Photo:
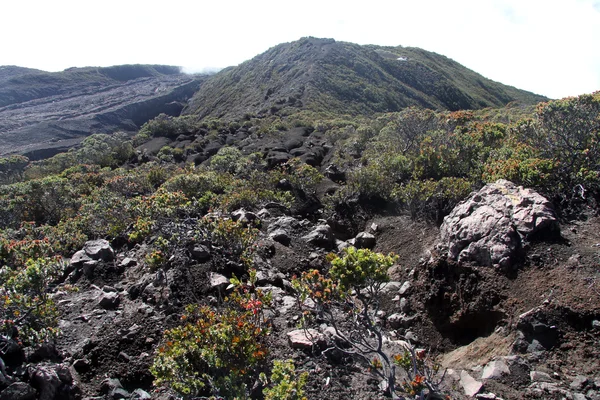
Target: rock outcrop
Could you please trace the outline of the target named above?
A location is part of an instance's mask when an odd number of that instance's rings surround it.
[[[558,231],[558,224],[551,203],[533,190],[523,188],[505,180],[499,180],[494,183],[488,184],[459,205],[446,217],[440,229],[441,241],[439,246],[447,255],[449,259],[460,262],[473,262],[483,266],[493,266],[508,267],[514,264],[525,241],[533,235],[546,231]]]

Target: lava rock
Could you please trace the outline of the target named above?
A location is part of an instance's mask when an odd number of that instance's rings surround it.
[[[291,244],[291,239],[287,231],[283,229],[277,229],[269,233],[269,238],[285,246],[289,246],[290,242]]]
[[[120,298],[118,293],[114,292],[104,292],[100,297],[98,301],[98,306],[104,309],[115,309],[119,306],[120,302]]]
[[[200,244],[194,246],[191,252],[192,255],[196,260],[201,262],[209,260],[211,256],[209,248],[207,246]]]
[[[31,386],[24,382],[16,382],[11,384],[6,388],[0,392],[0,400],[35,400],[37,396],[36,392]]]
[[[302,237],[302,239],[311,244],[316,246],[326,248],[324,249],[329,249],[333,247],[334,241],[333,233],[331,227],[328,225],[320,225],[315,228],[308,234]]]
[[[375,247],[376,243],[376,239],[374,235],[370,233],[366,232],[360,232],[356,237],[354,240],[354,245],[356,248],[367,249],[371,249]]]

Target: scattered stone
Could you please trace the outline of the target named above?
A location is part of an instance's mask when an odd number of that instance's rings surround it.
[[[90,260],[84,262],[82,268],[83,275],[87,277],[85,278],[91,279],[93,278],[96,267],[98,265],[98,261],[96,260]]]
[[[118,292],[118,291],[115,287],[107,285],[105,285],[104,287],[103,285],[102,291],[106,293]]]
[[[291,244],[291,239],[287,231],[283,229],[277,229],[269,233],[269,238],[285,246],[289,246],[290,242]]]
[[[532,382],[549,382],[549,383],[553,382],[553,381],[549,374],[541,371],[539,371],[534,370],[530,372],[530,378]]]
[[[137,389],[133,391],[130,398],[132,400],[148,400],[152,398],[152,396],[148,393],[145,391],[141,389]]]
[[[356,248],[365,249],[371,249],[375,247],[376,243],[376,239],[374,235],[370,233],[364,232],[360,232],[356,237],[354,240],[354,245]]]
[[[417,335],[411,331],[409,331],[404,334],[406,340],[411,342],[414,343],[419,343],[419,339]]]
[[[335,246],[340,253],[345,249],[351,246],[347,241],[337,240],[335,242]]]
[[[76,371],[80,373],[89,370],[90,364],[88,360],[86,359],[78,359],[73,362],[73,367]]]
[[[70,264],[76,266],[81,265],[85,262],[88,261],[92,261],[92,258],[89,257],[84,250],[80,250],[73,254],[73,255],[70,260]]]
[[[228,278],[221,274],[220,274],[212,272],[210,274],[210,284],[211,288],[223,289],[229,286],[230,282]]]
[[[271,214],[268,209],[264,208],[263,208],[257,212],[257,216],[262,220],[264,220],[271,217]]]
[[[106,262],[114,260],[115,256],[114,251],[107,240],[102,239],[95,240],[89,241],[85,243],[83,249],[90,258],[94,260],[101,260]]]
[[[370,227],[371,231],[376,232],[377,232],[379,228],[377,223],[372,223]]]
[[[315,246],[322,247],[328,249],[333,248],[334,240],[333,233],[329,225],[319,225],[313,229],[310,233],[302,237],[302,239],[311,244]]]
[[[0,400],[35,400],[37,396],[36,392],[31,386],[24,382],[16,382],[11,384],[6,388],[0,392]]]
[[[109,394],[110,397],[115,400],[125,399],[129,399],[131,395],[128,391],[122,388],[115,388]]]
[[[405,297],[401,297],[399,301],[400,301],[399,306],[401,312],[405,313],[409,312],[410,308],[410,305],[408,301]]]
[[[395,314],[390,315],[387,320],[391,328],[396,329],[403,328],[409,328],[418,317],[418,315],[414,315],[410,317],[405,314],[397,313],[393,313]]]
[[[491,379],[498,378],[505,374],[510,374],[510,371],[505,361],[501,360],[496,360],[488,363],[483,369],[482,375],[481,379]]]
[[[581,393],[574,393],[572,394],[573,400],[588,400],[588,397],[585,395]]]
[[[380,290],[381,294],[394,294],[398,292],[402,286],[401,282],[394,281],[390,281],[383,284]]]
[[[440,230],[441,239],[440,248],[447,253],[449,259],[461,262],[472,261],[484,266],[493,266],[510,267],[516,259],[525,239],[539,232],[558,231],[559,225],[550,202],[533,190],[523,188],[505,180],[499,180],[494,183],[488,184],[461,203],[445,218]]]
[[[463,370],[460,374],[460,383],[466,395],[472,397],[476,395],[483,387],[483,383],[476,380],[467,372]]]
[[[133,267],[137,265],[137,261],[131,258],[127,257],[123,259],[119,265],[120,267],[127,268]]]
[[[104,309],[116,309],[120,303],[120,298],[118,293],[114,292],[109,292],[107,293],[103,293],[100,297],[98,301],[98,306]]]
[[[499,398],[495,395],[496,394],[489,392],[491,393],[484,393],[478,394],[476,395],[476,399],[481,400],[494,400]]]
[[[256,214],[252,212],[246,210],[242,208],[232,212],[230,217],[234,220],[232,221],[237,221],[241,223],[246,225],[258,220],[258,218]]]
[[[193,248],[191,252],[194,259],[201,262],[206,261],[211,257],[210,251],[208,247],[202,244],[198,244],[193,247]]]
[[[315,346],[321,346],[326,344],[326,340],[325,336],[321,333],[314,329],[298,329],[287,333],[289,341],[289,343],[292,348],[307,349],[311,349]]]
[[[62,383],[56,371],[55,366],[45,365],[38,365],[30,367],[30,373],[32,385],[39,390],[39,400],[54,400],[57,392]]]
[[[592,326],[593,328],[597,328],[600,329],[600,320],[593,320],[592,322]]]
[[[296,229],[300,227],[300,222],[296,219],[292,217],[288,216],[283,216],[278,218],[269,225],[267,231],[271,232],[278,229],[282,229],[287,232],[291,232]]]
[[[403,295],[407,293],[410,289],[411,288],[411,284],[410,281],[405,281],[400,288],[398,293],[401,295]]]
[[[588,383],[589,381],[587,377],[582,375],[577,375],[573,380],[570,385],[570,388],[574,390],[579,391],[583,390]]]
[[[119,379],[113,378],[105,378],[107,379],[103,380],[100,386],[100,390],[103,394],[107,394],[112,393],[114,389],[123,388],[121,383]]]

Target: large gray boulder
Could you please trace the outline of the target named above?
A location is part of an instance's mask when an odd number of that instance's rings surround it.
[[[508,267],[513,264],[525,241],[533,235],[545,231],[558,231],[558,224],[551,203],[533,190],[523,188],[505,180],[499,180],[485,186],[460,204],[445,218],[440,229],[441,239],[439,248],[446,252],[449,259],[460,262],[474,262],[483,266],[493,266]]]

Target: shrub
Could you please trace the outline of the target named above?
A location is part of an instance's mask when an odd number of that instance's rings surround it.
[[[337,339],[325,352],[335,349],[352,356],[363,362],[371,372],[383,379],[387,388],[386,393],[393,397],[401,388],[396,385],[396,358],[385,349],[384,341],[385,333],[377,317],[383,284],[389,280],[387,271],[395,262],[398,257],[373,252],[367,249],[350,248],[345,249],[342,256],[332,255],[328,256],[331,266],[327,277],[315,270],[304,272],[301,277],[292,279],[292,286],[296,292],[299,304],[304,316],[302,320],[305,327],[309,323],[311,314],[315,314],[333,328]],[[418,387],[420,396],[426,387],[431,392],[437,392],[436,383],[427,376],[423,378],[423,388]]]
[[[59,258],[50,257],[51,251],[49,240],[35,240],[27,239],[21,240],[0,238],[0,333],[3,337],[15,340],[27,345],[38,345],[58,334],[58,312],[55,304],[49,295],[49,285],[64,272]]]
[[[229,219],[210,216],[212,217],[204,217],[201,221],[197,233],[197,241],[208,240],[213,248],[222,258],[249,266],[251,263],[251,257],[254,251],[253,244],[258,234],[258,229],[251,226],[247,226],[243,223]]]
[[[296,377],[295,367],[292,360],[281,361],[279,360],[274,360],[270,379],[271,387],[265,387],[263,390],[265,400],[305,400],[303,388],[305,385],[308,378],[308,373],[305,372]],[[266,380],[265,376],[262,380]]]
[[[529,144],[539,152],[539,158],[552,160],[556,167],[553,173],[557,176],[550,191],[568,200],[574,197],[584,198],[587,191],[597,195],[600,191],[600,114],[600,92],[538,104],[534,119],[522,123],[518,126],[517,133],[525,142]]]
[[[233,292],[228,299],[229,304],[225,310],[218,312],[206,306],[201,307],[193,305],[187,306],[186,313],[182,317],[183,325],[165,332],[163,343],[159,348],[151,370],[156,379],[154,384],[169,386],[179,393],[186,396],[209,395],[228,398],[247,398],[250,385],[257,378],[267,355],[267,348],[264,342],[270,331],[270,326],[264,318],[262,310],[266,306],[270,306],[270,296],[255,288],[256,272],[250,272],[250,282],[244,283],[236,279],[232,279]]]
[[[230,147],[226,146],[221,148],[210,160],[210,167],[214,170],[220,172],[226,172],[231,174],[235,174],[241,170],[243,162],[243,158],[242,154],[238,148],[234,147]]]

